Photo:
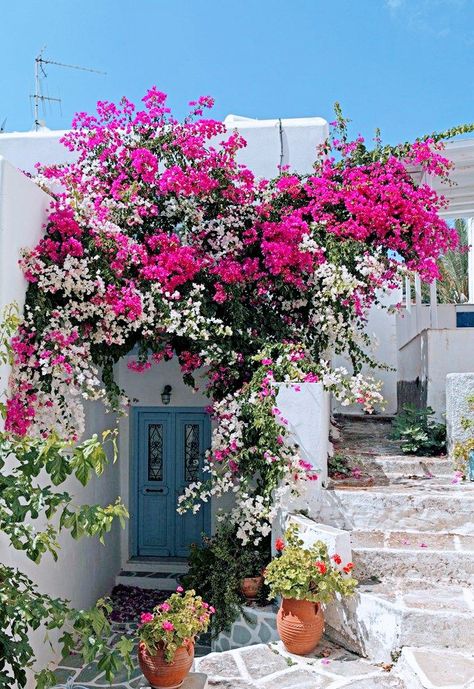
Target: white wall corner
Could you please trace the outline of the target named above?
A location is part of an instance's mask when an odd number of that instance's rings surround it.
[[[319,146],[325,142],[329,134],[329,127],[327,121],[320,117],[294,118],[281,118],[260,120],[233,115],[229,115],[225,118],[224,122],[229,130],[237,129],[247,143],[246,147],[237,152],[238,162],[247,165],[257,177],[272,178],[278,174],[280,164],[289,166],[290,172],[301,174],[311,174],[317,155]]]
[[[286,528],[287,521],[290,515],[305,513],[312,521],[317,518],[320,512],[322,491],[327,478],[327,463],[329,447],[330,401],[329,393],[325,391],[321,383],[301,383],[296,386],[280,383],[276,400],[277,405],[282,415],[287,421],[291,439],[298,445],[301,458],[310,463],[313,468],[318,475],[318,480],[305,482],[302,487],[300,496],[296,497],[289,494],[283,503],[273,526],[272,534],[273,540],[282,536]]]
[[[292,439],[298,446],[302,458],[310,463],[318,474],[318,484],[323,485],[327,479],[327,460],[329,448],[330,402],[329,393],[325,391],[321,383],[301,383],[296,386],[279,383],[276,403],[283,416],[288,422],[288,428]]]
[[[302,515],[296,515],[292,514],[287,517],[285,528],[293,524],[297,524],[299,531],[299,536],[303,542],[305,548],[310,548],[318,541],[322,541],[327,546],[330,557],[336,553],[341,556],[343,563],[352,562],[352,552],[349,532],[327,525],[320,523]]]

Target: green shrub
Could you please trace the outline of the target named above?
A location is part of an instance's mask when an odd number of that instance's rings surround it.
[[[186,587],[193,589],[216,609],[211,624],[211,632],[214,638],[220,632],[228,629],[241,613],[243,602],[240,592],[240,580],[248,576],[258,576],[271,558],[269,536],[258,547],[251,544],[244,546],[236,536],[236,526],[222,522],[213,538],[203,537],[202,545],[193,545],[190,551],[189,570],[183,581]]]
[[[435,412],[431,407],[420,409],[410,404],[405,404],[402,411],[393,420],[391,438],[397,440],[401,440],[401,448],[404,453],[417,455],[432,456],[440,455],[446,453],[446,428],[445,424],[434,421],[433,417]]]

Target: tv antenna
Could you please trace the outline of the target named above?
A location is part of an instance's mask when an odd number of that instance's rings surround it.
[[[34,100],[34,124],[36,132],[44,123],[39,118],[40,103],[42,105],[44,114],[44,104],[54,102],[61,104],[61,98],[53,97],[43,94],[42,82],[47,76],[45,65],[51,65],[99,74],[106,75],[107,73],[96,69],[75,65],[60,62],[43,57],[44,47],[35,58],[35,93],[29,97]]]

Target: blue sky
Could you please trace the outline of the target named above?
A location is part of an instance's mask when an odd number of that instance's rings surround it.
[[[34,119],[28,96],[33,92],[34,56],[46,44],[46,56],[59,61],[93,67],[106,71],[107,77],[50,67],[44,85],[49,95],[62,97],[62,114],[56,106],[47,109],[46,120],[50,128],[67,128],[75,110],[92,110],[98,99],[117,100],[122,94],[137,101],[152,83],[167,93],[178,117],[184,114],[188,100],[207,93],[216,97],[215,117],[222,118],[230,112],[259,118],[319,115],[331,119],[333,102],[339,99],[346,114],[353,120],[353,130],[371,138],[375,126],[381,126],[384,140],[393,143],[474,119],[474,0],[233,0],[17,0],[13,2],[2,1],[0,12],[0,124],[7,116],[7,130],[29,130]]]

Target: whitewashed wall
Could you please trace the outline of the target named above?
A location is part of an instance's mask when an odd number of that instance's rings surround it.
[[[319,476],[318,483],[319,488],[324,484],[328,476],[327,462],[329,446],[329,394],[325,392],[321,383],[302,383],[295,387],[280,383],[276,403],[283,416],[288,422],[288,427],[294,441],[298,445],[302,458],[310,463]]]
[[[278,174],[278,164],[291,165],[291,170],[301,173],[309,173],[316,156],[317,147],[328,137],[328,124],[324,119],[317,117],[282,119],[280,132],[280,120],[258,120],[229,115],[224,121],[230,131],[237,129],[247,141],[247,146],[238,153],[239,162],[247,165],[258,177],[273,177]],[[63,135],[64,131],[43,130],[36,132],[16,132],[0,134],[0,154],[21,170],[34,172],[37,160],[46,164],[68,162],[75,156],[58,142]]]
[[[300,495],[297,497],[286,495],[272,530],[272,538],[273,542],[282,536],[286,528],[289,515],[304,512],[311,519],[315,519],[319,514],[321,499],[321,495],[327,476],[327,463],[329,447],[329,422],[330,404],[329,395],[320,383],[303,383],[296,390],[293,386],[280,385],[276,403],[287,423],[293,440],[299,447],[301,457],[311,464],[318,476],[318,480],[305,483]]]
[[[119,533],[116,529],[108,538],[106,548],[94,539],[76,542],[67,535],[61,537],[61,549],[57,566],[47,556],[39,567],[31,562],[21,553],[10,547],[8,541],[0,536],[0,561],[8,566],[21,567],[37,583],[41,590],[55,596],[63,596],[79,607],[89,606],[110,589],[119,566]],[[0,156],[0,306],[15,302],[22,308],[27,284],[18,265],[20,247],[34,245],[41,236],[42,226],[46,219],[50,198],[29,179]],[[119,493],[119,476],[118,467],[109,467],[102,478],[94,480],[86,489],[74,480],[69,480],[65,486],[77,499],[77,503],[106,504],[114,501]],[[113,419],[106,419],[100,405],[91,405],[87,411],[88,432],[92,433],[113,425]],[[43,642],[43,632],[38,632],[34,641],[40,660],[45,663],[50,657],[49,649]],[[6,388],[9,371],[6,366],[0,370],[0,389],[3,395]]]
[[[66,162],[74,159],[74,154],[66,149],[59,141],[65,131],[53,131],[44,129],[39,131],[21,132],[9,132],[0,134],[0,154],[18,169],[31,173],[35,173],[35,165],[38,161],[44,164],[53,164]]]
[[[379,362],[390,367],[387,371],[381,368],[371,369],[367,366],[363,366],[363,373],[372,375],[376,379],[382,381],[382,392],[385,402],[384,414],[394,414],[397,409],[397,375],[398,355],[397,332],[397,316],[379,307],[374,306],[370,310],[366,328],[366,332],[369,336],[374,347],[372,355]],[[363,414],[362,409],[360,405],[343,406],[333,399],[332,411],[336,413]],[[390,306],[401,302],[401,291],[395,290],[382,298],[382,304]],[[346,357],[336,356],[333,361],[334,366],[343,366],[351,372],[352,368],[350,362]]]
[[[261,120],[230,115],[225,118],[224,122],[229,130],[236,128],[247,142],[247,146],[238,153],[239,162],[248,166],[257,176],[267,178],[275,177],[278,173],[279,164],[290,166],[290,170],[302,173],[310,173],[316,157],[316,149],[328,137],[328,125],[326,121],[319,117]]]
[[[34,245],[40,239],[42,232],[42,226],[46,219],[51,198],[0,154],[0,308],[15,300],[21,308],[24,302],[26,282],[18,265],[19,253],[22,247]]]
[[[399,380],[408,383],[412,383],[418,379],[421,387],[425,388],[426,404],[434,409],[438,418],[442,419],[446,410],[446,378],[449,373],[469,373],[473,367],[474,337],[474,328],[445,328],[424,330],[400,348],[399,352],[398,369]]]

